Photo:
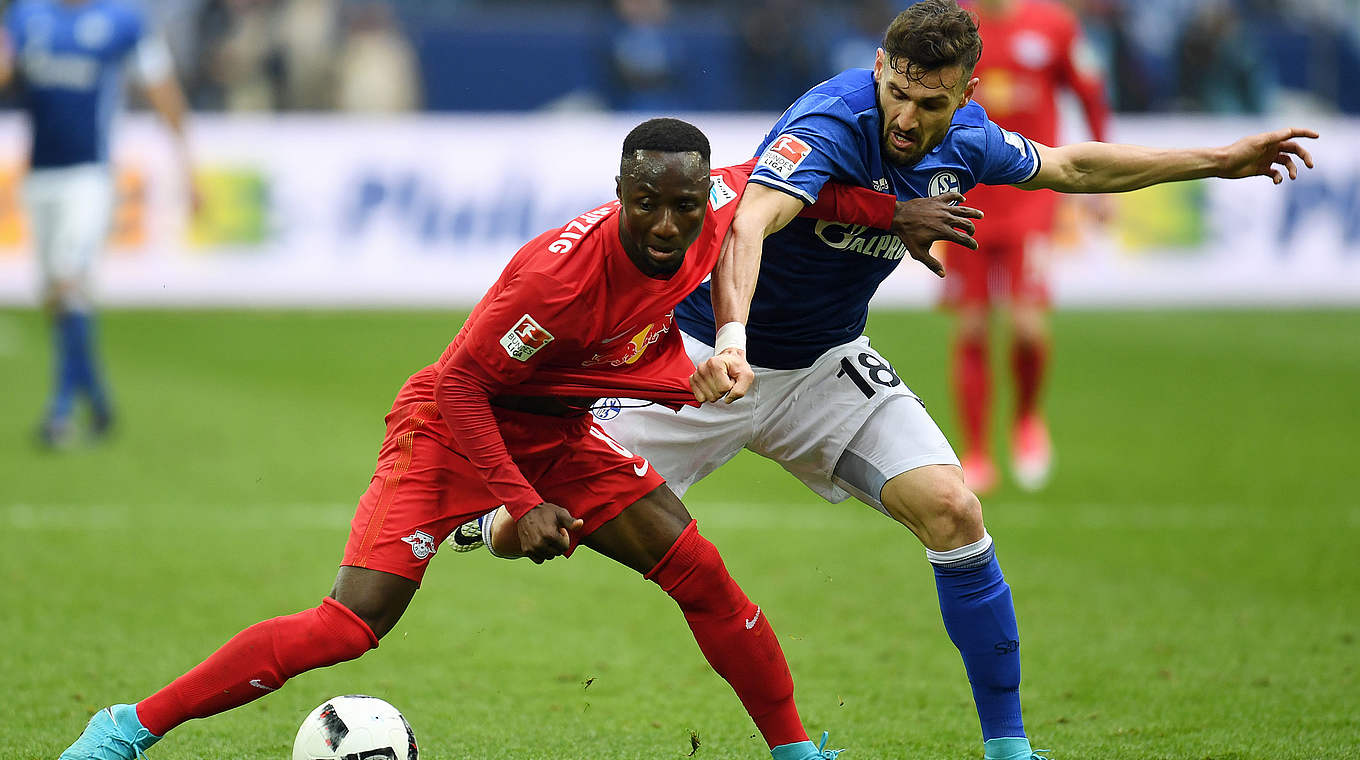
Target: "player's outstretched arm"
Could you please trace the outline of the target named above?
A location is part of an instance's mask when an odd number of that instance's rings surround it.
[[[730,228],[724,239],[713,274],[711,291],[716,323],[720,325],[730,322],[746,323],[758,275],[765,237],[783,228],[804,209],[804,202],[796,196],[753,182],[747,185],[739,202]]]
[[[174,142],[176,156],[185,184],[191,210],[196,213],[202,203],[193,176],[191,159],[186,133],[187,100],[177,80],[168,49],[163,41],[155,37],[148,37],[139,46],[136,52],[136,59],[141,77],[142,87],[148,102],[168,128]]]
[[[1102,193],[1125,192],[1163,183],[1211,177],[1234,179],[1255,176],[1266,176],[1279,185],[1287,174],[1291,180],[1298,177],[1295,155],[1309,168],[1313,167],[1312,157],[1296,138],[1318,138],[1318,132],[1301,128],[1286,128],[1242,138],[1228,146],[1213,148],[1165,149],[1140,146],[1089,142],[1055,147],[1035,143],[1042,165],[1032,180],[1016,185],[1026,190],[1049,189],[1067,193]]]
[[[691,386],[697,400],[712,401],[725,395],[728,403],[745,396],[754,380],[745,359],[745,337],[744,330],[757,281],[765,237],[784,227],[804,209],[804,203],[800,198],[756,183],[749,183],[746,187],[724,240],[712,275],[711,296],[716,324],[719,328],[719,339],[715,347],[715,354],[732,354],[734,366],[746,366],[747,374],[737,373],[731,385],[716,396],[711,396],[711,389],[722,385],[695,385],[703,367],[691,378]],[[724,340],[725,336],[733,337],[731,341]]]

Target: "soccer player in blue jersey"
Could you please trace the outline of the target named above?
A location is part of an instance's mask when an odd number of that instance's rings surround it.
[[[988,760],[1029,760],[1034,756],[1021,719],[1019,636],[1012,599],[983,522],[980,502],[964,483],[958,459],[921,402],[863,335],[870,296],[907,254],[943,277],[943,268],[927,251],[874,228],[794,218],[832,180],[892,192],[903,200],[967,191],[978,184],[1003,184],[1073,193],[1123,192],[1164,182],[1210,177],[1296,177],[1295,156],[1311,168],[1313,160],[1295,138],[1318,136],[1310,130],[1286,129],[1240,139],[1227,147],[1179,150],[1087,142],[1053,149],[995,126],[971,97],[979,81],[971,75],[982,47],[973,17],[950,0],[925,0],[900,13],[889,27],[872,69],[850,69],[818,85],[789,107],[767,135],[726,244],[732,253],[705,284],[684,300],[674,313],[693,360],[733,351],[745,356],[755,371],[755,393],[735,387],[725,403],[674,413],[658,408],[606,408],[603,426],[620,443],[647,456],[678,494],[745,448],[774,460],[830,502],[854,496],[908,527],[924,545],[934,572],[944,627],[961,654],[973,691]],[[516,555],[512,523],[499,509],[455,534],[456,541],[490,532],[494,554]]]
[[[113,410],[95,352],[91,269],[109,230],[113,208],[113,181],[109,164],[109,130],[122,94],[122,69],[130,61],[144,87],[149,102],[170,128],[188,182],[187,150],[184,135],[184,98],[176,81],[168,46],[150,31],[141,11],[123,0],[20,0],[6,11],[0,49],[0,88],[17,79],[31,126],[30,172],[23,189],[42,278],[42,299],[52,318],[56,365],[53,393],[39,430],[41,440],[49,446],[63,446],[74,440],[73,409],[80,396],[89,403],[91,432],[98,438],[108,433],[113,421]]]

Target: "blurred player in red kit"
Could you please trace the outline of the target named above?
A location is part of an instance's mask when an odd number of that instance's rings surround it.
[[[403,615],[440,543],[461,523],[501,504],[514,519],[521,544],[536,562],[568,554],[581,542],[645,576],[675,600],[708,662],[733,688],[777,760],[809,760],[835,757],[809,741],[794,703],[792,677],[768,619],[732,579],[715,547],[699,534],[688,512],[647,460],[626,450],[596,425],[589,410],[600,396],[624,396],[678,406],[744,394],[754,376],[741,351],[722,352],[694,367],[673,324],[672,309],[711,273],[754,162],[710,171],[708,139],[695,126],[673,119],[657,119],[634,128],[623,144],[617,199],[533,239],[516,254],[437,361],[407,379],[391,408],[375,474],[358,504],[335,585],[323,602],[312,609],[264,621],[243,630],[196,667],[136,704],[114,705],[95,714],[63,760],[131,760],[186,720],[214,715],[265,696],[299,673],[357,658],[376,646]],[[810,213],[889,229],[901,217],[896,197],[843,186],[831,189]]]
[[[1050,352],[1047,319],[1050,300],[1046,259],[1058,195],[1050,190],[1024,191],[1011,186],[979,186],[968,193],[968,204],[986,212],[988,221],[976,235],[978,252],[950,247],[943,300],[957,313],[951,378],[964,442],[962,464],[967,484],[977,493],[988,491],[998,482],[989,442],[991,383],[988,336],[992,306],[1005,306],[1009,312],[1011,329],[1010,359],[1016,394],[1011,446],[1013,473],[1019,486],[1031,491],[1046,484],[1052,462],[1051,441],[1040,407],[1040,392]],[[980,81],[976,96],[996,124],[1046,145],[1059,144],[1058,92],[1066,88],[1080,100],[1093,140],[1106,141],[1108,110],[1101,73],[1071,10],[1055,0],[979,0],[968,6],[976,12],[984,48],[975,72]]]

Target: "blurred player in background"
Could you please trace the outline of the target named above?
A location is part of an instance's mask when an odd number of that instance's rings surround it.
[[[1050,305],[1047,258],[1058,195],[1048,189],[1028,192],[1007,186],[980,185],[969,193],[968,202],[986,212],[988,222],[976,236],[978,252],[949,247],[943,298],[956,314],[951,378],[963,440],[962,466],[968,486],[979,494],[993,489],[998,479],[989,441],[991,386],[989,328],[992,307],[1001,307],[1009,313],[1011,330],[1010,359],[1015,387],[1015,412],[1011,439],[1012,470],[1018,484],[1030,491],[1043,486],[1049,475],[1052,458],[1050,437],[1038,403],[1050,352],[1046,313]],[[1093,52],[1083,39],[1077,18],[1067,7],[1053,0],[978,0],[971,6],[976,12],[984,51],[974,72],[979,80],[976,97],[994,123],[1044,145],[1059,144],[1058,92],[1065,89],[1078,96],[1093,140],[1105,142],[1109,114],[1104,84]]]
[[[407,379],[391,409],[375,475],[359,502],[335,586],[320,606],[248,627],[187,673],[135,705],[116,705],[94,714],[82,735],[61,757],[67,760],[130,760],[184,721],[218,714],[275,691],[294,675],[360,657],[393,628],[414,596],[438,545],[461,523],[501,503],[514,518],[518,543],[536,562],[571,553],[579,542],[637,571],[675,599],[710,665],[731,684],[777,760],[835,758],[809,741],[795,706],[793,680],[769,620],[731,578],[716,548],[699,534],[686,509],[647,460],[628,451],[595,425],[590,410],[601,394],[628,395],[676,407],[742,392],[754,377],[741,355],[710,356],[696,371],[672,322],[674,306],[712,272],[751,165],[709,171],[709,141],[695,126],[670,118],[639,124],[624,140],[616,200],[536,237],[517,253],[437,361]],[[846,187],[840,204],[828,186],[826,212],[865,225],[895,211],[894,197]]]
[[[933,256],[878,230],[797,217],[833,181],[885,190],[903,200],[968,191],[981,182],[1072,193],[1118,193],[1165,182],[1207,177],[1296,177],[1295,154],[1310,167],[1313,161],[1295,137],[1317,137],[1310,130],[1288,129],[1251,136],[1220,148],[1160,149],[1090,142],[1052,148],[996,126],[972,98],[980,80],[972,76],[982,48],[974,18],[951,0],[926,0],[903,11],[890,25],[871,69],[850,69],[818,85],[789,107],[766,136],[713,279],[679,304],[675,316],[693,360],[729,353],[748,357],[757,377],[756,392],[736,402],[670,412],[653,408],[625,408],[603,425],[613,438],[648,457],[678,494],[746,448],[774,460],[830,502],[855,496],[911,530],[922,543],[935,577],[943,625],[962,658],[973,693],[987,760],[1031,760],[1034,756],[1021,715],[1019,633],[1012,597],[984,524],[980,502],[964,483],[958,459],[921,401],[863,335],[871,296],[908,253],[943,277],[944,269]],[[516,553],[500,509],[491,519],[492,550],[503,556]]]
[[[39,430],[41,442],[54,447],[70,444],[74,436],[73,412],[78,397],[89,403],[91,433],[97,438],[108,434],[115,416],[95,349],[92,270],[109,232],[113,209],[114,181],[110,164],[109,135],[115,112],[122,99],[123,66],[131,63],[151,105],[169,127],[187,187],[193,194],[184,129],[185,99],[176,80],[169,49],[136,6],[122,0],[19,0],[6,11],[0,49],[0,87],[17,80],[31,127],[30,173],[23,189],[42,280],[42,300],[52,319],[55,359],[53,392]]]

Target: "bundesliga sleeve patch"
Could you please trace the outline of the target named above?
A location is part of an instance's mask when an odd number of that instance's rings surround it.
[[[783,179],[788,179],[791,175],[812,151],[812,147],[799,138],[785,134],[778,137],[768,146],[757,163],[757,167],[765,166]]]
[[[547,344],[553,340],[553,336],[533,319],[531,315],[525,313],[512,329],[500,339],[500,343],[510,357],[522,362],[526,361]]]

